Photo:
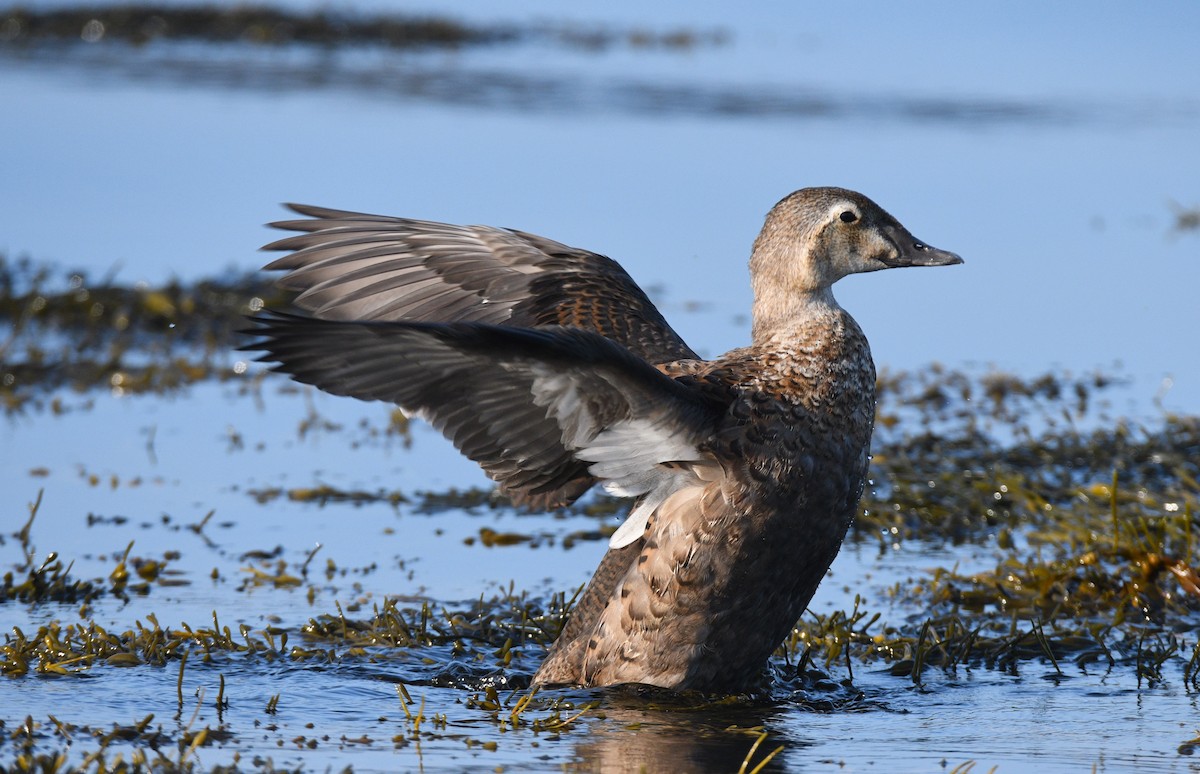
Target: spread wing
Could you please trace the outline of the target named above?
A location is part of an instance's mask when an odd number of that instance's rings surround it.
[[[288,206],[308,219],[274,222],[276,228],[306,233],[272,242],[263,249],[293,251],[264,268],[289,272],[278,281],[282,287],[300,292],[295,304],[321,319],[438,322],[475,322],[516,327],[569,326],[590,330],[614,341],[652,364],[697,358],[623,268],[610,258],[520,231],[484,226],[463,226],[342,211],[301,205]]]
[[[724,409],[702,392],[667,376],[612,341],[590,331],[559,327],[520,329],[477,323],[352,322],[271,313],[253,318],[259,340],[242,349],[267,351],[260,360],[277,362],[273,369],[334,394],[392,402],[430,422],[482,468],[516,501],[536,507],[551,507],[571,502],[599,479],[612,491],[653,501],[669,488],[684,466],[710,459],[702,447]],[[641,527],[632,529],[634,539],[641,536]]]

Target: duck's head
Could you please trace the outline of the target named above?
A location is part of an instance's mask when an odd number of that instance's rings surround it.
[[[801,189],[787,196],[773,207],[755,244],[751,260],[751,271],[757,298],[762,292],[781,291],[791,294],[826,294],[834,282],[850,274],[910,266],[936,266],[963,263],[959,255],[932,247],[915,237],[891,215],[864,195],[842,188],[821,187]]]

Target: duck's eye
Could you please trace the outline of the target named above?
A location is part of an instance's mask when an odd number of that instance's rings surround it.
[[[847,223],[851,223],[855,222],[858,218],[857,214],[851,211],[847,210],[842,212],[839,217],[842,222]]]

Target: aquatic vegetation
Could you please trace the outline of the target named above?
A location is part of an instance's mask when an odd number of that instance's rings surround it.
[[[372,44],[400,48],[431,46],[456,46],[498,42],[514,38],[516,31],[471,27],[446,18],[428,17],[376,16],[363,18],[356,15],[325,12],[304,14],[263,6],[242,6],[227,8],[211,5],[172,7],[133,4],[113,7],[81,6],[44,10],[19,8],[8,11],[0,25],[5,43],[47,40],[97,42],[105,39],[140,44],[161,40],[191,40],[269,44],[300,43],[325,45]]]
[[[260,5],[223,6],[198,3],[191,6],[132,4],[109,6],[67,6],[53,9],[13,8],[0,15],[0,45],[29,45],[46,42],[94,44],[107,41],[139,45],[163,41],[194,41],[251,45],[307,45],[328,48],[374,46],[400,50],[452,48],[541,40],[584,50],[603,50],[618,44],[638,48],[684,49],[720,43],[725,39],[721,33],[681,29],[659,32],[643,28],[618,30],[596,26],[588,29],[544,23],[532,25],[472,25],[446,16],[405,14],[368,14],[327,8],[309,13]]]
[[[8,413],[43,410],[59,413],[70,409],[61,395],[45,400],[47,392],[67,387],[78,393],[103,388],[117,395],[164,394],[207,379],[227,380],[238,376],[226,349],[241,324],[241,317],[276,292],[252,275],[186,285],[175,283],[159,288],[121,286],[108,279],[93,280],[82,272],[57,272],[26,260],[10,261],[0,255],[0,331],[5,331],[0,347],[0,403]]]
[[[15,756],[8,771],[25,772],[94,771],[133,772],[168,771],[176,772],[211,771],[237,771],[238,766],[209,768],[199,765],[195,759],[196,749],[230,738],[227,732],[207,727],[173,736],[160,725],[153,725],[154,715],[150,714],[134,724],[113,724],[110,729],[62,722],[51,714],[46,722],[38,722],[30,718],[7,734],[0,735],[0,750],[5,742],[14,748]],[[92,741],[97,747],[76,763],[70,763],[69,747],[86,739]],[[269,760],[256,760],[251,763],[256,771],[278,771]],[[46,742],[58,739],[65,741],[67,749],[43,751],[38,748],[51,746]],[[131,747],[130,752],[110,751],[114,746]]]
[[[755,693],[736,697],[668,696],[643,689],[529,692],[530,679],[569,614],[578,587],[536,592],[511,586],[467,602],[373,593],[362,586],[380,568],[372,562],[307,550],[228,545],[228,516],[215,523],[211,508],[189,519],[159,518],[153,526],[165,534],[199,538],[205,551],[229,552],[236,564],[211,579],[242,595],[295,595],[311,612],[230,627],[237,610],[215,609],[210,621],[166,622],[161,608],[111,626],[95,614],[140,597],[152,603],[178,585],[192,583],[177,549],[148,557],[127,541],[97,557],[107,569],[88,578],[38,525],[45,497],[27,503],[27,518],[1,541],[16,552],[0,586],[0,605],[42,612],[35,623],[11,627],[0,646],[0,678],[14,685],[39,679],[78,680],[121,670],[157,670],[166,702],[183,720],[71,725],[58,714],[0,725],[0,761],[13,770],[221,770],[200,763],[206,750],[227,748],[238,768],[276,770],[269,757],[239,758],[246,728],[222,719],[238,674],[280,670],[371,671],[397,694],[400,713],[387,730],[336,739],[339,749],[453,744],[478,754],[501,754],[507,742],[537,747],[588,728],[587,737],[642,726],[649,717],[684,718],[698,740],[728,756],[729,771],[763,771],[783,749],[762,718],[777,707],[836,714],[888,709],[873,675],[930,692],[972,671],[1011,676],[1034,672],[1055,682],[1098,673],[1144,685],[1200,693],[1200,577],[1196,571],[1200,508],[1200,417],[1168,414],[1139,421],[1113,417],[1112,396],[1127,386],[1111,373],[1019,375],[931,368],[916,373],[882,373],[870,484],[849,541],[886,552],[966,545],[976,558],[970,569],[930,560],[928,571],[878,580],[844,608],[808,612],[777,652]],[[263,389],[295,389],[252,373],[230,355],[243,316],[273,291],[253,276],[156,288],[132,287],[0,260],[0,325],[5,330],[0,393],[11,417],[88,410],[98,390],[128,395],[181,395],[207,381],[231,385],[230,399],[260,401]],[[383,506],[397,518],[468,517],[472,525],[460,540],[471,550],[519,551],[607,539],[625,504],[598,493],[553,516],[527,516],[491,488],[345,487],[301,476],[287,485],[235,486],[249,512],[283,503],[311,511]],[[386,411],[355,425],[331,421],[310,405],[294,431],[301,441],[405,451],[414,443],[405,418]],[[312,729],[286,731],[293,695],[283,686],[252,701],[280,747],[308,751],[334,743]],[[81,481],[100,490],[138,489],[143,477],[79,468]],[[86,513],[80,523],[106,533],[126,527],[127,516]],[[218,716],[185,724],[197,678],[196,706]],[[224,438],[232,455],[251,444],[231,427]],[[31,466],[30,479],[52,487],[53,472]],[[640,749],[638,760],[664,760]]]
[[[82,610],[87,610],[91,602],[107,594],[128,602],[130,594],[147,595],[153,585],[181,585],[188,581],[177,578],[167,564],[179,555],[171,553],[158,560],[130,556],[134,543],[129,544],[108,577],[89,580],[71,577],[72,563],[65,564],[57,551],[51,551],[39,562],[37,552],[32,542],[32,528],[42,501],[43,492],[39,491],[37,500],[29,506],[29,519],[15,535],[25,560],[6,573],[0,583],[0,604],[13,601],[29,604],[48,603],[82,603]],[[9,672],[9,667],[0,665],[0,671]]]

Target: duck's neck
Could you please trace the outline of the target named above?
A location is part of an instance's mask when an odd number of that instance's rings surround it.
[[[836,315],[842,311],[832,293],[832,289],[827,286],[817,290],[798,292],[794,291],[782,292],[776,288],[756,287],[753,310],[752,339],[754,344],[763,344],[780,335],[811,324],[823,318]]]

